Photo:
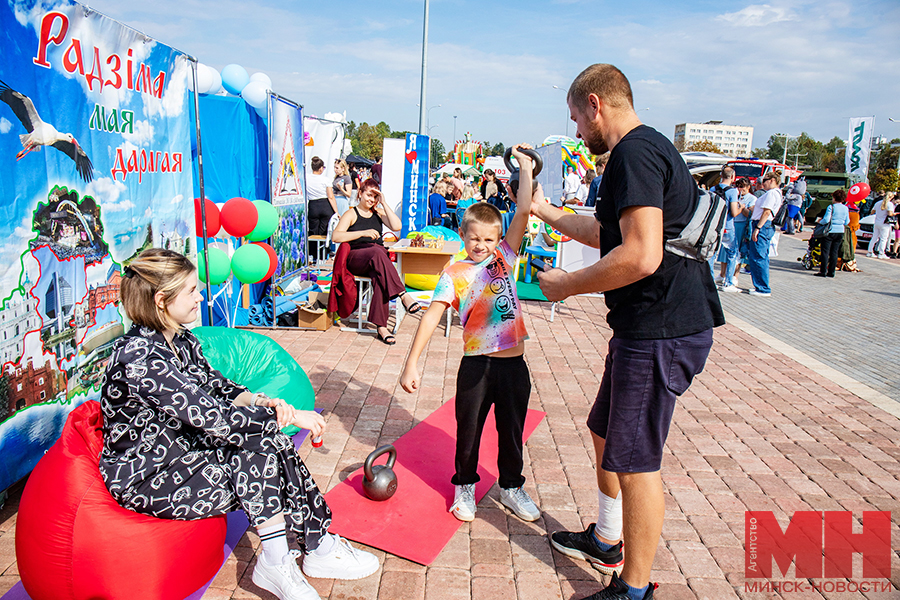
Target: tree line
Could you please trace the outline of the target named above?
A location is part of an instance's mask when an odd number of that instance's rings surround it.
[[[381,156],[384,138],[405,138],[409,131],[395,131],[384,121],[372,126],[366,122],[357,124],[353,121],[349,121],[346,130],[347,139],[351,141],[353,154],[373,160]],[[447,149],[438,138],[431,138],[431,164],[436,166],[450,160],[453,148]],[[501,143],[492,144],[484,140],[482,147],[486,156],[503,155],[506,147]]]

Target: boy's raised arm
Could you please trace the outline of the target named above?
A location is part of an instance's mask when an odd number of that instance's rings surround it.
[[[529,144],[518,144],[512,147],[512,155],[517,159],[519,166],[519,184],[518,189],[521,195],[515,196],[509,188],[509,196],[516,204],[516,211],[504,239],[513,250],[518,253],[522,240],[527,229],[528,218],[531,210],[532,196],[531,192],[532,188],[534,161],[530,157],[522,152],[523,149],[532,149]],[[539,186],[538,191],[542,191]]]

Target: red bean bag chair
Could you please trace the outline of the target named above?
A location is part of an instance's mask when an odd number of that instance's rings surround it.
[[[226,526],[225,515],[194,521],[167,520],[139,514],[121,507],[109,493],[97,469],[102,443],[102,415],[98,401],[88,401],[71,412],[59,439],[35,467],[24,489],[18,513],[15,544],[19,572],[23,586],[33,600],[181,600],[210,580],[222,566]]]

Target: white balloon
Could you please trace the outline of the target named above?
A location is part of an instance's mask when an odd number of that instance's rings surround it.
[[[232,245],[228,242],[220,242],[209,242],[209,248],[215,248],[220,250],[226,253],[230,258],[233,253]]]
[[[222,91],[223,88],[221,75],[218,70],[208,66],[206,67],[212,78],[212,83],[208,92],[206,93],[213,95],[217,94]]]
[[[264,84],[258,81],[252,81],[246,85],[241,92],[241,96],[247,104],[257,109],[263,109],[267,106],[268,96],[267,89]]]
[[[269,76],[261,71],[250,76],[250,81],[252,82],[256,81],[264,84],[267,89],[272,90],[272,82]]]
[[[201,63],[197,63],[197,93],[202,94],[208,94],[214,81],[214,77],[207,66]]]
[[[267,122],[268,118],[268,111],[267,106],[263,106],[262,108],[254,108],[254,109],[261,119],[265,122]]]
[[[231,236],[220,224],[220,230],[212,237],[219,239],[223,239],[230,240]],[[216,202],[215,204],[218,208],[220,213],[223,208],[226,204],[223,202]]]

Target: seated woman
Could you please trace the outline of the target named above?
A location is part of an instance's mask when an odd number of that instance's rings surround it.
[[[104,444],[98,467],[111,495],[126,509],[164,519],[193,520],[243,509],[261,539],[262,549],[252,576],[253,583],[284,600],[316,600],[320,597],[303,576],[356,579],[373,574],[380,567],[376,556],[353,548],[347,541],[328,532],[332,514],[303,462],[298,457],[291,439],[280,430],[289,423],[321,436],[326,421],[314,411],[295,411],[286,401],[255,394],[225,378],[204,359],[198,339],[182,325],[196,322],[200,300],[196,267],[186,257],[170,250],[150,249],[141,253],[124,271],[121,286],[121,304],[134,325],[116,344],[106,370],[101,392]],[[288,549],[286,527],[295,533],[302,552]],[[295,560],[301,553],[303,557],[302,574]]]
[[[410,314],[418,313],[421,307],[407,292],[383,244],[382,237],[383,226],[396,232],[402,228],[401,220],[386,203],[374,179],[369,179],[361,184],[358,197],[360,203],[343,214],[332,235],[334,243],[348,243],[350,248],[346,264],[347,270],[355,276],[371,278],[373,291],[368,317],[377,327],[377,337],[389,346],[395,343],[395,339],[387,327],[390,300],[399,297]]]

